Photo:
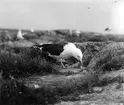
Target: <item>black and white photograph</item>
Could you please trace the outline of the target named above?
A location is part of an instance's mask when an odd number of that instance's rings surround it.
[[[0,3],[0,105],[124,105],[124,0],[1,0]]]

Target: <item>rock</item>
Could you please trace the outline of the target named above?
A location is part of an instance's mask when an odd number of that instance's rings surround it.
[[[93,92],[102,92],[103,90],[103,88],[101,87],[93,87]]]

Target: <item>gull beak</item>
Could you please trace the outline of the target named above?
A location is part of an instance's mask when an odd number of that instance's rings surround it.
[[[79,66],[81,69],[82,63],[82,59],[80,59],[79,62]]]

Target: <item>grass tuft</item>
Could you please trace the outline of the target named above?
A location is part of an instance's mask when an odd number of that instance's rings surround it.
[[[33,52],[33,51],[29,49],[27,50],[20,51],[20,53],[16,54],[11,52],[3,51],[5,52],[1,51],[0,54],[0,70],[3,71],[3,77],[5,78],[9,78],[10,75],[16,78],[21,77],[23,77],[33,75],[35,74],[42,75],[50,73],[55,73],[56,71],[56,65],[51,63],[52,62],[47,61],[46,59],[41,57],[41,56],[37,54],[39,52]]]

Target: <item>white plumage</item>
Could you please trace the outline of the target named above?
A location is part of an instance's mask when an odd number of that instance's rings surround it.
[[[34,29],[32,28],[29,30],[32,32],[34,32]]]
[[[83,57],[81,50],[78,48],[72,43],[68,43],[68,44],[64,46],[64,50],[59,56],[60,58],[65,59],[70,59],[68,58],[73,57],[81,61],[82,61],[82,57]]]
[[[22,40],[24,39],[23,35],[21,31],[21,29],[19,29],[17,35],[17,39]]]

